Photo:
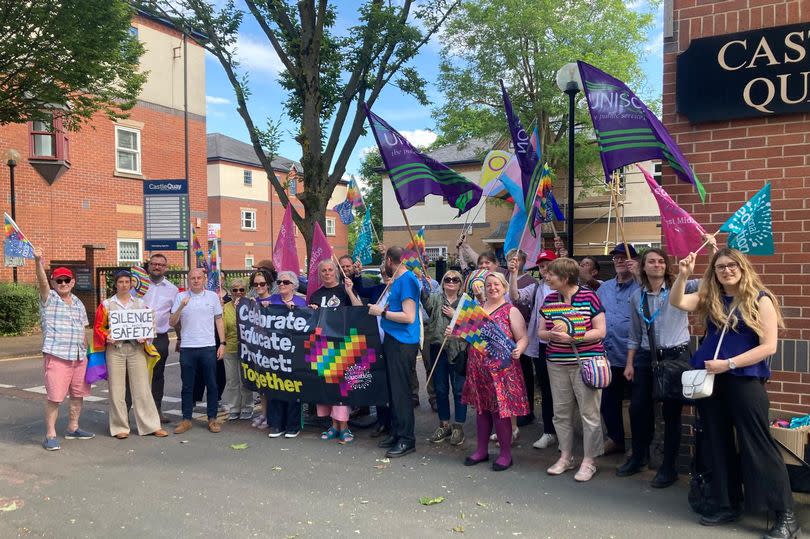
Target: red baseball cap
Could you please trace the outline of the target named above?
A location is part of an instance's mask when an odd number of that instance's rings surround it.
[[[52,271],[51,279],[55,279],[61,277],[70,277],[72,280],[74,277],[73,272],[69,269],[65,267],[59,267]]]
[[[539,254],[536,260],[536,263],[539,264],[540,262],[547,261],[549,262],[555,260],[557,257],[553,250],[547,249],[543,249]]]

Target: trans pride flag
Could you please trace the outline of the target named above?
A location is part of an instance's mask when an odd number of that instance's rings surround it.
[[[462,338],[480,353],[487,353],[491,357],[499,362],[501,368],[508,367],[512,360],[511,355],[516,345],[487,314],[478,302],[465,293],[462,297],[450,323],[451,335]]]

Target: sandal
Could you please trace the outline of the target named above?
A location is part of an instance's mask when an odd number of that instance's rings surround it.
[[[339,443],[344,445],[350,443],[355,439],[352,433],[348,428],[339,432]]]
[[[337,438],[339,435],[339,431],[333,427],[331,427],[326,431],[324,431],[321,435],[321,439],[324,440],[331,440]]]

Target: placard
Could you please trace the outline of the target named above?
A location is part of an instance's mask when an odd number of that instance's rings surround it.
[[[128,309],[126,310],[113,310],[108,312],[109,334],[108,338],[116,341],[146,339],[150,339],[155,337],[154,311],[151,309]]]

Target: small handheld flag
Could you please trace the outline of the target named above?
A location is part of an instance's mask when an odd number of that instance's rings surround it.
[[[4,253],[5,257],[30,259],[34,259],[34,248],[30,241],[27,239],[13,219],[6,213],[4,213],[4,227],[5,231],[4,242]]]
[[[462,338],[479,352],[488,354],[499,362],[501,368],[507,367],[512,361],[511,354],[516,345],[487,314],[478,302],[465,293],[462,297],[451,321],[451,335]]]
[[[771,184],[768,183],[755,195],[739,209],[721,226],[720,231],[729,233],[727,241],[728,247],[736,249],[745,254],[758,255],[771,255],[775,253],[773,237],[771,205]]]

